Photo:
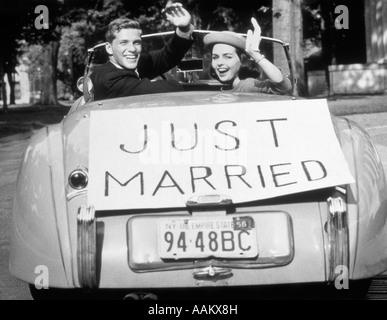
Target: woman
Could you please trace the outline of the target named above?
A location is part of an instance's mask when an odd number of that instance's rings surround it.
[[[210,47],[212,56],[211,70],[211,74],[221,82],[232,86],[232,92],[258,92],[276,94],[291,94],[292,87],[289,79],[260,52],[259,47],[261,39],[261,30],[256,20],[253,17],[251,20],[254,27],[254,33],[250,29],[247,34],[247,39],[240,35],[229,31],[211,33],[205,36],[203,40],[205,47]],[[258,80],[261,71],[266,75],[267,80]]]

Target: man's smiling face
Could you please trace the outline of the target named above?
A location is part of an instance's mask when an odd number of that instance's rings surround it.
[[[135,70],[137,68],[138,62],[142,48],[142,42],[141,37],[142,31],[139,29],[132,29],[121,29],[119,32],[115,33],[115,38],[112,42],[107,44],[106,49],[110,56],[110,60],[121,67],[125,69]]]

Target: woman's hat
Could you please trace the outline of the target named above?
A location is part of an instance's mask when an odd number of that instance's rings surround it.
[[[246,38],[241,35],[234,32],[228,31],[223,31],[221,32],[215,32],[207,34],[203,39],[204,45],[205,48],[211,45],[218,44],[218,43],[227,44],[243,50],[245,50],[246,46]]]

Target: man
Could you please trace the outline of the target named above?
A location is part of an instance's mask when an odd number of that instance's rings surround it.
[[[146,54],[142,52],[141,37],[142,31],[138,22],[134,20],[125,18],[116,19],[109,24],[106,36],[106,50],[109,55],[109,61],[103,65],[96,67],[92,72],[90,77],[93,83],[94,93],[94,101],[98,100],[135,95],[175,91],[179,91],[183,89],[177,81],[169,80],[165,80],[149,81],[152,79],[170,70],[180,62],[193,43],[192,36],[193,27],[191,23],[191,16],[183,7],[180,3],[168,3],[164,10],[168,19],[177,29],[170,41],[161,49],[157,51],[152,51]]]

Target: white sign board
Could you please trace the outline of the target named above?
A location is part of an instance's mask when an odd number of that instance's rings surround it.
[[[88,194],[89,204],[93,204],[97,210],[120,209],[185,207],[187,200],[195,195],[219,194],[229,196],[236,203],[258,200],[354,182],[334,131],[326,100],[297,100],[287,101],[241,103],[172,107],[117,110],[102,110],[90,112],[89,187]]]

